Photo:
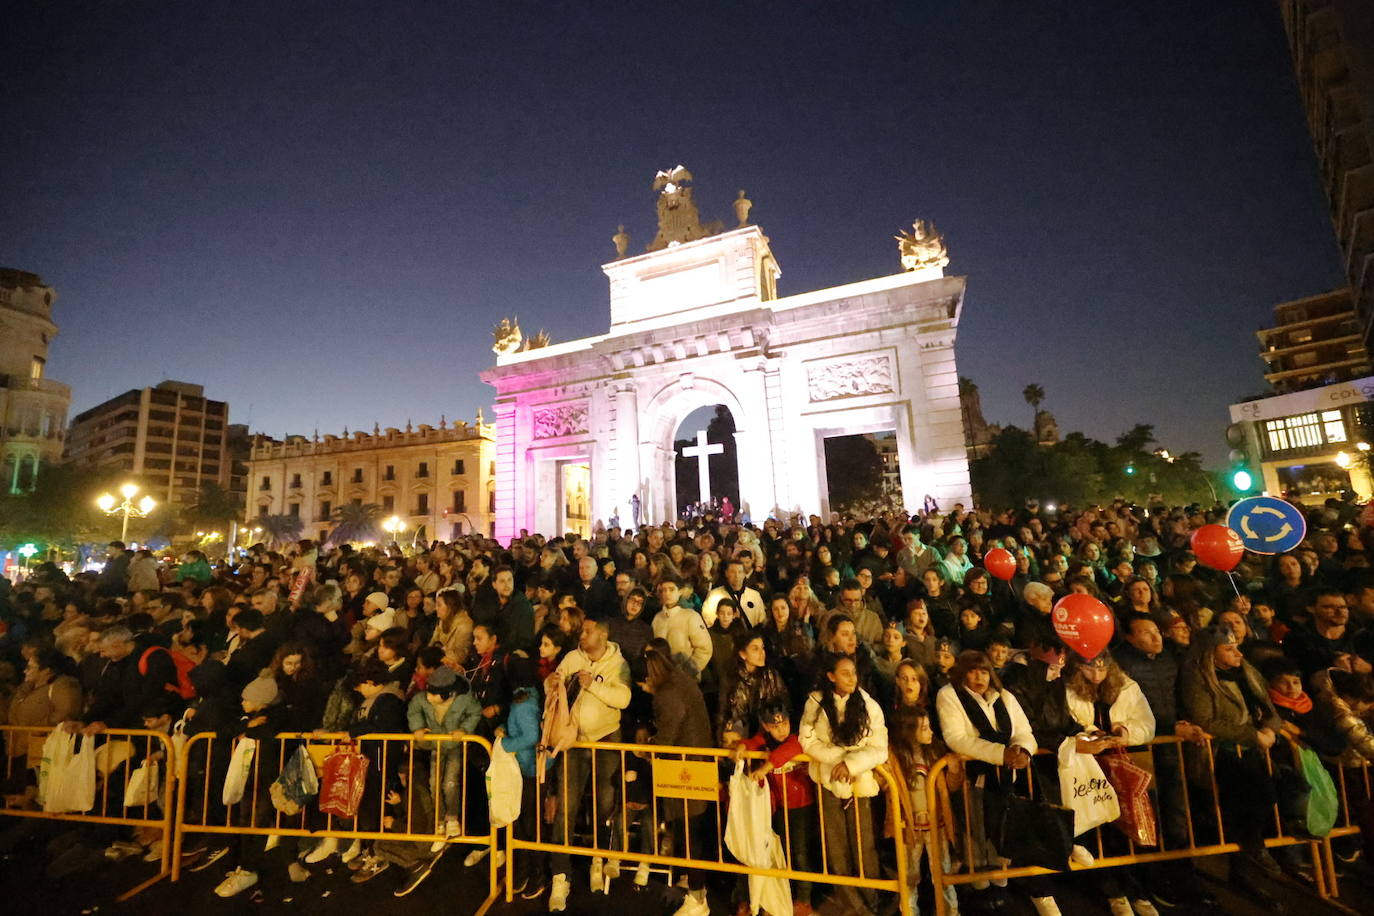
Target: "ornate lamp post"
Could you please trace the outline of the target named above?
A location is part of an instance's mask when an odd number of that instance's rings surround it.
[[[385,520],[382,525],[383,529],[389,534],[392,543],[396,543],[399,535],[406,530],[407,526],[404,520],[398,516],[394,515]]]
[[[122,502],[118,502],[112,494],[104,493],[96,501],[97,506],[108,515],[122,514],[121,541],[126,541],[129,517],[142,518],[150,514],[156,506],[155,500],[149,495],[145,495],[135,504],[133,500],[140,490],[137,484],[127,483],[120,487],[120,492],[123,497]]]

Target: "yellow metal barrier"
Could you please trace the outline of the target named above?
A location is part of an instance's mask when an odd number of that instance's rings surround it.
[[[513,901],[515,856],[521,851],[596,857],[677,868],[759,876],[898,894],[899,913],[910,916],[907,888],[907,858],[897,794],[903,790],[885,765],[875,770],[885,792],[896,850],[896,876],[878,878],[879,863],[863,861],[863,826],[858,805],[852,805],[858,876],[830,869],[821,807],[822,787],[815,786],[817,803],[809,809],[789,809],[786,796],[777,800],[783,823],[780,834],[787,868],[777,869],[748,866],[735,861],[725,848],[726,811],[725,784],[714,782],[710,799],[695,799],[707,806],[715,826],[714,849],[692,849],[692,831],[688,826],[691,802],[687,797],[661,797],[654,789],[652,774],[642,817],[647,815],[651,848],[632,851],[627,802],[629,787],[640,780],[627,776],[627,764],[636,759],[646,760],[651,775],[656,762],[698,762],[716,767],[733,763],[732,751],[716,748],[678,747],[608,742],[577,742],[550,762],[549,769],[554,776],[538,784],[534,837],[519,837],[513,827],[507,831],[508,862],[505,891],[506,902]],[[794,868],[792,835],[799,831],[813,831],[819,838],[820,870]],[[659,826],[677,818],[677,806],[682,805],[684,847],[670,856],[658,853]],[[589,800],[586,806],[569,794],[571,755],[586,754],[589,771],[585,776]],[[597,778],[597,766],[603,766],[606,755],[612,756],[618,781],[618,801],[598,797],[606,789]],[[599,812],[614,808],[618,843],[602,845]],[[576,825],[572,820],[572,810],[591,811],[591,835],[588,843],[574,842]],[[554,824],[545,825],[544,802],[552,785],[558,805]],[[768,760],[764,751],[742,753],[743,760]],[[875,850],[879,836],[882,824],[870,826]],[[800,765],[811,761],[802,754],[793,760]],[[795,816],[806,817],[807,821],[794,823]]]
[[[499,835],[486,816],[468,818],[467,797],[470,778],[480,781],[474,791],[485,793],[485,771],[491,755],[491,744],[479,736],[431,734],[418,738],[408,734],[371,734],[354,737],[343,733],[284,733],[260,741],[247,778],[242,803],[224,806],[219,800],[233,741],[206,732],[188,739],[178,759],[175,838],[171,863],[171,880],[179,881],[181,853],[187,834],[269,836],[457,843],[489,847],[489,895],[474,914],[483,916],[499,894],[497,839]],[[272,804],[268,788],[298,747],[304,747],[317,764],[336,748],[352,745],[378,763],[382,773],[395,775],[404,789],[404,820],[387,814],[389,789],[384,785],[372,785],[355,817],[346,819],[319,812],[316,797],[306,801],[296,815],[285,815]],[[443,782],[446,756],[457,764],[460,835],[447,836],[444,825]],[[416,785],[428,783],[431,815],[417,823],[413,818]],[[246,818],[239,822],[234,808],[247,806]],[[375,783],[379,775],[369,767],[368,780]],[[418,779],[427,764],[433,772]],[[416,753],[431,750],[428,759]]]
[[[1092,830],[1096,844],[1095,862],[1088,866],[1072,862],[1065,870],[1080,871],[1233,853],[1242,849],[1237,843],[1227,841],[1217,787],[1214,750],[1210,740],[1197,750],[1205,756],[1206,775],[1210,785],[1209,814],[1214,815],[1217,842],[1198,845],[1196,828],[1183,739],[1167,735],[1132,751],[1147,754],[1150,773],[1158,774],[1156,753],[1177,755],[1177,763],[1165,768],[1178,778],[1177,797],[1183,803],[1187,829],[1188,843],[1167,848],[1162,805],[1154,804],[1160,845],[1143,852],[1127,837],[1127,855],[1105,855],[1101,831],[1118,829],[1111,823]],[[977,839],[973,835],[973,803],[967,779],[962,789],[964,872],[946,874],[942,868],[943,855],[930,855],[937,916],[947,916],[943,892],[946,887],[1006,879],[1056,874],[1056,870],[1033,866],[976,869],[974,850]],[[1276,803],[1273,810],[1274,834],[1263,841],[1267,848],[1307,844],[1318,894],[1328,901],[1336,891],[1328,836],[1323,842],[1285,834],[1281,814]],[[939,761],[928,774],[927,787],[933,843],[944,843],[938,800],[942,791],[948,791],[948,766],[955,760],[968,760],[952,753]],[[1033,791],[1034,765],[1027,768]],[[1266,762],[1272,775],[1274,762],[1266,754]],[[1150,785],[1158,791],[1157,777]],[[1039,756],[1049,753],[1042,749]]]
[[[1339,887],[1331,841],[1348,836],[1360,836],[1361,830],[1356,818],[1352,813],[1352,789],[1357,793],[1356,804],[1374,804],[1374,781],[1371,777],[1371,763],[1365,760],[1360,766],[1340,765],[1333,767],[1340,803],[1337,823],[1328,836],[1325,845],[1326,864],[1330,882],[1330,892],[1332,896],[1339,896]]]
[[[155,830],[160,833],[161,855],[159,873],[119,897],[120,901],[126,900],[171,874],[174,824],[174,797],[177,756],[168,735],[159,732],[130,729],[109,729],[89,737],[77,736],[78,741],[95,741],[97,791],[92,809],[86,812],[49,812],[43,810],[36,796],[23,792],[1,800],[0,814],[38,819],[118,825]],[[54,728],[2,725],[0,731],[5,739],[5,779],[7,783],[38,778],[43,746]],[[131,776],[138,765],[149,760],[158,761],[162,782],[157,805],[130,805],[125,802]]]

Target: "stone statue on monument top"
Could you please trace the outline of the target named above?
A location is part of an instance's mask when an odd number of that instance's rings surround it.
[[[503,318],[500,323],[493,328],[494,343],[492,349],[498,355],[506,355],[519,351],[523,342],[523,335],[518,324],[518,319]]]
[[[670,170],[659,171],[654,178],[653,188],[659,195],[657,202],[658,232],[645,251],[655,251],[714,235],[722,230],[718,222],[703,226],[693,198],[692,175],[684,166],[679,165]]]
[[[932,222],[928,228],[925,220],[915,220],[911,233],[901,232],[895,237],[899,244],[899,254],[903,268],[908,271],[934,267],[942,268],[948,265],[949,257],[942,235],[937,232]]]

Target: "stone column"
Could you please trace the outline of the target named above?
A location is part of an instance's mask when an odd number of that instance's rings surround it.
[[[498,401],[494,409],[496,432],[495,450],[496,476],[495,519],[495,539],[506,545],[517,534],[524,516],[523,483],[519,468],[524,459],[524,455],[517,455],[516,406],[514,400],[502,402]],[[481,475],[481,468],[475,476],[480,485]],[[479,487],[478,500],[484,496]]]
[[[753,519],[760,520],[766,517],[776,501],[774,467],[775,443],[769,421],[769,409],[763,360],[744,367],[739,388],[735,393],[739,400],[743,416],[735,418],[742,428],[735,433],[738,457],[741,511],[747,507]],[[782,443],[779,439],[776,444],[780,450]]]
[[[616,420],[614,489],[605,502],[614,510],[617,506],[622,526],[629,527],[634,521],[629,497],[639,491],[641,480],[639,419],[637,390],[632,383],[626,383],[624,387],[616,390],[614,394]],[[645,503],[645,494],[640,493],[641,504]]]

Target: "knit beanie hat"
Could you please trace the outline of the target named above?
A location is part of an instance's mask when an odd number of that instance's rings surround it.
[[[249,683],[243,690],[241,694],[242,700],[258,707],[264,707],[269,706],[276,702],[278,697],[278,687],[276,681],[268,672],[260,675]]]
[[[364,607],[372,606],[380,610],[384,610],[388,608],[390,604],[390,599],[386,592],[376,591],[368,595],[364,602]]]

